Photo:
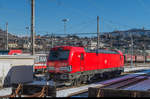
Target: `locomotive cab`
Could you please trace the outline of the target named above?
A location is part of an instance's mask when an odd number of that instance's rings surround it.
[[[63,47],[56,47],[51,49],[47,60],[47,69],[50,73],[50,79],[57,80],[58,80],[58,79],[63,81],[66,80],[64,81],[68,80],[73,79],[71,73],[75,71],[78,67],[73,67],[71,66],[75,64],[77,65],[81,63],[81,66],[83,64],[84,56],[83,49],[79,47],[61,46]],[[76,60],[75,62],[71,60]],[[81,53],[82,51],[82,54],[79,53]],[[81,62],[80,61],[81,59]]]
[[[57,73],[66,72],[70,72],[71,71],[71,67],[69,66],[68,65],[69,56],[70,50],[66,49],[68,50],[60,48],[58,49],[52,49],[50,52],[48,59],[48,65],[47,63],[48,67],[48,70],[51,72],[57,72],[55,73],[59,72]]]

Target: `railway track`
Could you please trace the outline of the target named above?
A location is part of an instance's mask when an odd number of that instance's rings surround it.
[[[107,83],[100,87],[90,88],[89,88],[88,92],[89,90],[89,95],[88,95],[89,97],[93,96],[93,97],[95,96],[100,97],[98,96],[107,97],[117,96],[122,97],[124,96],[129,97],[150,97],[150,91],[149,93],[150,88],[148,85],[147,87],[147,83],[150,83],[150,70],[149,72],[143,73],[136,75],[136,74],[135,72],[135,76],[131,77],[132,76],[127,77],[127,78],[116,81],[114,81]],[[137,87],[140,85],[141,85],[146,88],[145,89],[141,87],[141,89]],[[149,88],[147,88],[148,86]],[[93,89],[95,90],[92,90]],[[98,91],[95,91],[96,90]],[[95,93],[97,94],[94,94]],[[123,94],[120,94],[121,93]]]
[[[148,79],[148,77],[146,76],[145,76],[140,75],[133,77],[122,80],[114,82],[107,84],[100,88],[108,88],[117,89],[121,89],[135,84],[144,80]]]
[[[121,75],[119,78],[113,79],[107,81],[103,81],[99,83],[100,84],[94,87],[89,87],[89,89],[91,88],[106,89],[122,90],[123,90],[129,87],[136,86],[134,85],[139,84],[145,81],[149,82],[148,81],[150,78],[150,71],[144,73],[140,72],[136,74],[137,73],[129,74],[125,75],[121,77]],[[77,92],[77,93],[70,94],[69,97],[76,96],[82,96],[82,94],[87,94],[89,93],[88,90],[84,90],[86,91],[82,91],[82,93]],[[94,97],[97,95],[95,94],[92,96]]]

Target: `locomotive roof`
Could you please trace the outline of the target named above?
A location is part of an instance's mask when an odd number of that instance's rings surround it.
[[[114,50],[110,50],[100,49],[96,50],[98,49],[94,50],[86,50],[85,48],[85,52],[90,53],[94,53],[99,52],[97,53],[102,53],[115,54],[120,54],[120,53]]]
[[[121,54],[121,52],[115,50],[111,50],[101,49],[96,50],[98,49],[91,50],[82,48],[84,47],[80,47],[68,46],[58,46],[54,48],[64,47],[65,48],[73,48],[81,50],[82,49],[86,51],[84,52],[91,53],[97,53],[95,52],[101,53],[114,54]]]
[[[72,49],[70,48],[79,49],[85,49],[82,47],[70,46],[57,46],[51,49],[60,48],[65,48]]]

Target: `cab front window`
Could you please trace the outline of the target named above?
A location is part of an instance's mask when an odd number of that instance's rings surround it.
[[[52,61],[61,60],[68,60],[69,54],[70,51],[68,50],[51,50],[50,53],[48,60]]]

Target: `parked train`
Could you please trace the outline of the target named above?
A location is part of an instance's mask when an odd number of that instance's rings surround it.
[[[47,55],[45,54],[40,54],[36,55],[36,56],[34,64],[34,69],[35,73],[44,73],[46,70],[47,66],[46,65],[47,59]]]
[[[145,63],[143,62],[147,63],[145,62],[150,62],[150,55],[145,56],[143,55],[136,55],[126,54],[124,55],[125,63],[130,63],[132,61],[136,63]]]
[[[41,54],[37,55],[37,56],[35,60],[34,67],[35,73],[44,73],[46,71],[47,67],[46,63],[47,61],[47,54]],[[134,55],[128,54],[124,54],[124,64],[128,65],[126,64],[131,63],[131,59],[134,63],[148,63],[149,62],[150,64],[150,55],[145,56],[141,55]],[[132,59],[131,57],[132,55]]]
[[[106,50],[102,49],[96,50],[86,50],[82,47],[63,46],[58,46],[60,47],[55,47],[51,49],[49,55],[47,59],[47,69],[50,75],[50,79],[52,79],[55,81],[61,82],[67,85],[78,85],[76,84],[87,82],[93,79],[99,77],[97,78],[109,76],[115,75],[113,76],[120,75],[121,71],[122,73],[124,69],[124,56],[122,53],[122,52],[114,50]]]
[[[18,55],[22,54],[22,50],[0,50],[0,55]]]

